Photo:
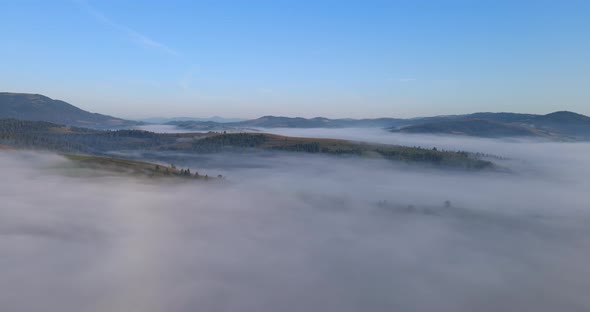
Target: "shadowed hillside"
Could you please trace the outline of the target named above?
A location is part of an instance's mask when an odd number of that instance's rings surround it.
[[[404,127],[396,131],[404,133],[425,133],[452,134],[485,137],[499,137],[522,136],[537,136],[546,137],[547,134],[537,130],[517,125],[508,124],[484,119],[466,119],[468,120],[448,121],[436,122],[416,125]]]
[[[567,111],[562,111],[543,115],[504,113],[477,113],[469,115],[455,116],[445,116],[417,119],[414,124],[398,127],[391,127],[389,131],[407,133],[440,134],[453,134],[483,137],[533,136],[564,140],[590,140],[590,117]]]
[[[68,125],[105,128],[103,127],[122,127],[140,124],[138,122],[125,120],[111,116],[88,112],[81,109],[66,102],[52,99],[42,95],[36,94],[12,93],[2,92],[0,95],[0,118],[12,118],[24,120],[45,121]]]

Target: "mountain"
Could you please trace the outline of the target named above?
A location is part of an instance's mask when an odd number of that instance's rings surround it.
[[[488,112],[480,112],[471,114],[410,118],[412,119],[386,118],[364,119],[331,119],[323,117],[308,118],[296,117],[266,116],[255,119],[237,122],[219,123],[212,121],[175,121],[166,123],[184,129],[199,131],[225,131],[262,128],[384,128],[394,132],[408,133],[455,134],[483,137],[535,136],[556,139],[590,139],[590,117],[567,111],[561,111],[545,115],[525,114],[502,112],[498,113]]]
[[[521,126],[483,119],[463,119],[456,120],[433,122],[403,127],[400,129],[391,130],[394,132],[411,133],[425,133],[448,134],[452,134],[485,137],[500,137],[523,136],[546,136],[548,135],[537,130]]]
[[[590,117],[583,115],[567,111],[560,111],[552,113],[546,115],[538,116],[527,121],[530,126],[538,129],[542,129],[549,132],[565,136],[580,137],[590,138]]]
[[[481,137],[537,136],[558,139],[569,139],[586,140],[590,139],[590,117],[567,111],[561,111],[543,115],[504,113],[478,113],[467,115],[442,116],[413,119],[413,124],[389,128],[391,132],[440,134],[457,134]]]
[[[16,93],[0,92],[0,118],[13,118],[22,120],[45,121],[74,126],[81,126],[97,128],[111,128],[132,126],[141,124],[141,123],[122,119],[106,115],[85,111],[64,101],[56,100],[50,98],[39,94]]]
[[[568,111],[560,111],[552,113],[546,115],[535,117],[538,121],[554,123],[560,123],[581,124],[585,124],[590,123],[590,117],[572,112]]]
[[[235,121],[219,117],[212,117],[202,121],[196,118],[182,117],[169,119],[147,119],[153,122],[160,122],[180,128],[197,131],[250,131],[257,128],[384,128],[393,132],[441,134],[456,134],[483,137],[532,136],[547,137],[559,139],[590,140],[590,117],[567,111],[559,111],[545,115],[483,112],[464,115],[456,115],[425,117],[407,119],[391,118],[357,119],[331,119],[323,117],[307,118],[298,117],[264,116],[256,119]],[[0,96],[0,118],[11,118],[23,120],[45,121],[72,126],[103,129],[116,128],[131,128],[145,123],[127,120],[101,114],[87,112],[68,103],[37,94],[11,93],[2,92]]]

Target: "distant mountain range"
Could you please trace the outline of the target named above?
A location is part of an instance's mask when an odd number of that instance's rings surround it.
[[[311,118],[266,116],[249,120],[232,120],[219,117],[213,117],[203,120],[188,117],[147,119],[143,121],[132,121],[82,110],[68,103],[36,94],[10,93],[0,93],[0,118],[12,118],[24,120],[46,121],[73,126],[100,128],[129,128],[149,122],[171,125],[187,130],[204,131],[217,131],[236,130],[241,131],[258,128],[383,128],[393,132],[408,133],[447,134],[483,137],[508,137],[513,136],[544,137],[554,139],[590,139],[590,117],[567,111],[561,111],[543,115],[511,113],[494,113],[488,112],[469,114],[413,118],[409,119],[391,118],[359,119],[332,119],[321,117]]]
[[[322,117],[317,117],[308,119],[300,117],[265,116],[255,119],[236,122],[229,122],[219,126],[227,127],[246,128],[383,128],[403,124],[404,119],[390,118],[362,119],[330,119]],[[201,128],[203,125],[212,126],[216,124],[213,122],[187,121],[174,121],[166,124],[174,125],[188,129],[194,128],[196,129]]]
[[[52,99],[42,95],[36,94],[16,93],[0,92],[0,118],[13,118],[22,120],[41,121],[45,121],[74,126],[80,126],[98,128],[114,128],[127,127],[142,124],[141,122],[126,120],[102,114],[88,112],[66,102]]]
[[[561,111],[543,115],[504,113],[478,113],[467,115],[434,117],[418,119],[413,124],[388,128],[391,132],[412,133],[445,134],[453,134],[484,137],[533,136],[537,137],[583,139],[590,139],[590,117],[567,111]]]
[[[206,118],[190,117],[174,117],[170,118],[156,117],[140,119],[138,120],[143,122],[155,124],[164,124],[172,122],[180,122],[193,121],[208,122],[225,123],[238,122],[246,120],[242,118],[227,118],[216,116]]]
[[[454,134],[485,137],[499,137],[522,136],[545,136],[549,134],[531,128],[484,119],[463,119],[459,120],[450,120],[405,126],[401,128],[391,129],[392,132],[415,133],[442,134]]]
[[[211,121],[204,122],[196,121],[177,121],[166,123],[184,129],[217,131],[221,130],[257,128],[384,128],[392,132],[434,134],[447,134],[486,137],[505,137],[516,136],[543,137],[557,139],[590,139],[590,117],[567,111],[562,111],[544,115],[509,113],[478,113],[463,115],[456,115],[414,118],[410,119],[388,118],[364,119],[331,119],[319,117],[309,119],[298,117],[293,118],[287,117],[265,116],[257,119],[219,124]]]

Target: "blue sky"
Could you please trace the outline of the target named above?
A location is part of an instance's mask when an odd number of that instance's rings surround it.
[[[486,111],[507,111],[543,113],[559,110],[571,110],[590,115],[590,1],[517,1],[447,1],[443,0],[421,1],[280,1],[60,1],[0,1],[1,13],[0,24],[0,91],[39,93],[67,101],[84,109],[129,118],[157,116],[198,116],[257,117],[263,115],[350,117],[406,117]]]

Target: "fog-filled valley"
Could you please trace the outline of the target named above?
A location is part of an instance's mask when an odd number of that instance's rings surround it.
[[[0,65],[0,312],[499,312],[589,312],[590,308],[590,64],[590,1],[499,0],[495,1],[118,1],[114,0],[20,1],[2,1]]]
[[[212,176],[222,174],[224,178],[214,183],[202,181],[161,181],[90,171],[80,175],[63,171],[64,157],[48,153],[1,150],[0,211],[0,302],[4,311],[439,311],[494,311],[503,310],[552,311],[587,311],[590,307],[590,272],[586,263],[590,256],[590,213],[587,193],[590,188],[590,144],[531,141],[520,139],[499,140],[389,133],[376,129],[265,129],[283,135],[324,137],[486,153],[505,170],[469,171],[432,168],[377,159],[275,152],[198,154],[112,151],[112,155],[175,164]]]

